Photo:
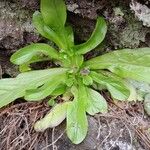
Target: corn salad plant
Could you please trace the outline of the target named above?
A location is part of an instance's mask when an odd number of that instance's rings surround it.
[[[84,59],[84,54],[92,50],[102,42],[106,35],[107,27],[105,20],[101,17],[97,18],[96,26],[90,38],[84,43],[77,45],[74,44],[74,36],[72,27],[66,24],[67,13],[65,4],[63,0],[41,0],[40,11],[36,11],[33,15],[33,23],[38,32],[44,37],[56,44],[56,49],[47,44],[41,43],[35,43],[20,49],[10,57],[11,62],[19,66],[21,73],[15,78],[0,79],[0,107],[5,106],[17,99],[23,97],[27,101],[41,101],[49,96],[52,96],[48,101],[49,105],[54,105],[50,112],[42,119],[35,123],[34,128],[37,131],[43,131],[48,128],[52,128],[58,125],[66,118],[66,127],[67,135],[73,143],[78,144],[82,142],[87,135],[88,127],[88,123],[86,114],[93,115],[97,113],[106,113],[108,108],[107,103],[103,96],[97,91],[105,89],[109,91],[111,96],[114,100],[126,101],[137,100],[138,96],[132,85],[127,82],[127,79],[133,79],[150,83],[150,48],[126,49],[113,51],[86,61]],[[45,70],[32,70],[29,64],[48,60],[52,60],[57,63],[60,67],[44,69]],[[64,102],[58,103],[56,100],[57,96],[61,96]]]

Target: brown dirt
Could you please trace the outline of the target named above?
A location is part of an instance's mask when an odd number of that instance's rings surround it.
[[[94,117],[88,117],[89,123],[89,128],[88,135],[84,142],[76,146],[72,144],[67,138],[65,131],[65,122],[58,127],[54,129],[49,129],[42,133],[35,132],[33,128],[34,123],[39,119],[43,117],[51,109],[44,103],[33,103],[29,102],[13,104],[7,107],[0,110],[0,150],[45,150],[52,150],[56,149],[61,150],[77,150],[75,149],[87,150],[85,149],[94,150],[146,150],[150,149],[150,134],[148,133],[149,123],[149,119],[144,115],[143,107],[141,103],[136,103],[131,104],[125,103],[118,103],[116,104],[109,100],[109,114],[98,114]]]

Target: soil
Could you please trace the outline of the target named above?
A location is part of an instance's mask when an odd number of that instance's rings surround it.
[[[105,114],[98,114],[94,116],[88,116],[89,126],[88,134],[85,140],[80,145],[73,145],[66,136],[65,129],[65,121],[59,126],[53,129],[49,129],[42,133],[35,132],[33,128],[34,123],[45,115],[51,109],[45,102],[39,103],[34,103],[24,102],[24,100],[18,100],[15,102],[4,108],[0,109],[0,150],[69,150],[150,150],[150,119],[144,111],[142,102],[130,103],[113,102],[107,93],[103,93],[107,100],[109,105],[109,113]],[[145,0],[132,1],[130,0],[117,0],[113,1],[109,0],[108,1],[104,0],[66,0],[68,12],[68,22],[73,26],[75,33],[75,42],[80,43],[86,41],[89,37],[94,28],[97,16],[102,16],[106,19],[108,26],[108,33],[103,43],[94,50],[86,55],[86,59],[90,58],[109,51],[120,48],[137,48],[139,47],[150,46],[150,28],[144,24],[144,20],[139,20],[137,14],[138,13],[131,9],[131,4],[137,2],[135,6],[147,6],[143,8],[150,9],[150,2]],[[33,42],[46,42],[48,41],[36,33],[32,23],[32,15],[34,11],[39,9],[39,1],[35,0],[0,0],[0,78],[14,77],[19,73],[18,68],[10,63],[9,59],[11,54],[15,52],[19,48]],[[38,64],[35,68],[44,68],[53,64],[51,63]],[[140,11],[142,15],[142,9]]]
[[[89,124],[89,128],[87,137],[81,144],[77,145],[73,145],[69,140],[66,135],[65,130],[65,121],[58,127],[53,129],[49,129],[44,132],[40,133],[34,131],[33,126],[36,121],[44,116],[51,109],[44,103],[32,103],[26,102],[22,103],[18,102],[9,106],[5,108],[1,109],[0,118],[0,135],[0,146],[1,150],[31,150],[33,149],[38,150],[42,150],[46,149],[50,150],[52,149],[65,150],[117,150],[148,150],[150,147],[150,137],[147,129],[150,127],[149,124],[150,119],[144,115],[143,107],[141,103],[135,103],[129,104],[119,103],[119,105],[114,103],[110,99],[109,108],[109,113],[105,114],[98,114],[93,117],[91,116],[88,117]]]

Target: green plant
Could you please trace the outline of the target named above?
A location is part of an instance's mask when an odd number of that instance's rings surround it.
[[[47,102],[51,105],[54,105],[50,113],[46,115],[43,119],[37,121],[34,127],[36,131],[42,131],[49,127],[54,127],[58,125],[66,118],[67,124],[67,134],[69,138],[73,143],[77,144],[83,141],[86,136],[88,128],[88,123],[86,113],[93,115],[100,112],[105,114],[107,111],[107,103],[103,96],[98,93],[97,90],[107,89],[110,93],[112,98],[123,101],[129,100],[137,100],[137,95],[135,89],[127,82],[127,78],[143,81],[150,83],[150,48],[129,49],[125,49],[111,52],[86,61],[84,61],[84,54],[90,51],[103,41],[107,30],[107,26],[103,18],[98,17],[96,26],[89,40],[83,44],[77,45],[74,44],[74,37],[72,28],[67,24],[66,26],[66,7],[63,0],[41,0],[41,12],[35,12],[33,16],[33,22],[38,32],[44,37],[54,42],[58,46],[54,49],[49,45],[40,43],[32,44],[21,49],[12,55],[11,62],[19,66],[21,73],[16,78],[0,79],[0,107],[2,107],[21,97],[28,101],[40,101],[50,95],[51,95],[51,99]],[[49,60],[51,59],[61,66],[60,67],[42,70],[38,70],[32,71],[29,64],[41,61]],[[55,98],[60,95],[62,95],[63,102],[58,104],[55,102]]]

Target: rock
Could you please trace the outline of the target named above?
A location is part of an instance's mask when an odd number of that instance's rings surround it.
[[[37,42],[39,39],[39,35],[37,34],[35,34],[35,32],[34,28],[32,24],[32,14],[33,12],[29,10],[26,10],[18,6],[17,3],[13,3],[8,1],[0,1],[0,48],[2,49],[15,50],[19,48],[23,45],[28,44],[26,43]]]
[[[132,1],[130,5],[131,10],[133,10],[135,14],[136,17],[141,21],[142,21],[144,26],[150,27],[150,8],[149,8],[145,5],[143,5],[133,0]]]

